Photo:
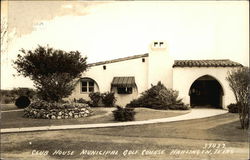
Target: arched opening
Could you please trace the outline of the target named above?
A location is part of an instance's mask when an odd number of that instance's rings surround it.
[[[191,86],[189,91],[190,101],[190,105],[193,107],[205,107],[222,108],[222,101],[223,91],[222,87],[218,81],[214,78],[212,76],[206,75],[195,80]]]

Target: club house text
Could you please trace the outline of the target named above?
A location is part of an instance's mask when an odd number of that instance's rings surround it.
[[[117,155],[122,154],[123,156],[138,155],[146,155],[144,156],[151,155],[160,155],[165,154],[165,150],[151,150],[147,149],[139,150],[125,150],[121,151],[115,150],[91,150],[83,149],[80,153],[72,150],[62,150],[58,149],[58,150],[51,151],[47,150],[32,150],[31,153],[32,155],[39,156],[53,155],[54,156],[72,156],[78,154],[84,156],[82,155],[91,156],[96,156]]]

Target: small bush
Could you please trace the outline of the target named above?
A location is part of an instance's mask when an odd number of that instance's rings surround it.
[[[93,92],[95,93],[90,93],[89,96],[91,100],[91,105],[92,107],[96,107],[100,106],[100,102],[102,98],[102,96],[100,92]]]
[[[116,99],[113,92],[107,92],[103,93],[97,92],[93,92],[95,93],[90,93],[89,96],[91,100],[92,101],[88,102],[89,105],[93,107],[100,107],[102,106],[107,107],[111,107],[115,105]]]
[[[114,95],[114,92],[107,92],[102,94],[101,93],[102,103],[107,107],[111,107],[115,105],[116,99]]]
[[[88,101],[82,98],[75,100],[75,102],[80,103],[86,103],[84,104],[88,103]]]
[[[232,103],[227,106],[230,113],[239,113],[239,108],[237,104],[233,103]]]
[[[2,104],[6,104],[13,103],[15,100],[14,101],[12,97],[2,96],[1,97],[1,102]]]
[[[133,108],[123,108],[119,106],[117,106],[117,109],[113,111],[113,115],[115,120],[118,121],[134,121],[134,117],[136,113]]]
[[[29,106],[30,105],[30,101],[28,97],[24,96],[20,96],[19,99],[18,97],[15,103],[15,105],[19,108],[25,108]]]

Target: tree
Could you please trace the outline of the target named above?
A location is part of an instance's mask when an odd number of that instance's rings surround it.
[[[51,102],[57,102],[71,94],[74,88],[74,80],[80,77],[82,72],[84,72],[87,68],[86,61],[87,57],[82,57],[79,51],[72,51],[68,52],[61,50],[56,50],[48,46],[46,47],[39,46],[34,50],[27,50],[22,49],[20,50],[24,55],[18,54],[17,59],[14,63],[14,66],[17,71],[19,75],[24,75],[22,76],[28,77],[33,81],[35,86],[37,90],[38,97],[44,100]]]
[[[5,18],[1,18],[1,53],[2,55],[5,51],[7,47],[8,39],[8,27],[7,22]]]
[[[235,69],[228,72],[227,80],[229,83],[229,85],[235,96],[236,101],[238,106],[239,113],[239,117],[242,129],[248,129],[249,127],[249,91],[250,83],[249,85],[250,77],[250,72],[249,67],[242,67]]]
[[[14,38],[16,34],[16,33],[15,29],[14,29],[10,31],[7,19],[6,17],[1,17],[1,56],[5,54],[7,54],[8,49],[8,45],[11,43]]]
[[[36,91],[34,89],[28,88],[24,88],[18,87],[20,88],[15,88],[11,90],[10,89],[10,94],[15,97],[17,98],[21,96],[26,96],[30,98],[32,98],[36,95]]]

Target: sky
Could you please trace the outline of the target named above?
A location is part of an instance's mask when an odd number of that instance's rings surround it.
[[[5,17],[8,23],[9,37],[8,49],[5,53],[1,53],[1,89],[10,89],[16,87],[32,87],[32,82],[27,78],[18,75],[12,65],[21,47],[27,50],[34,49],[39,45],[48,46],[58,49],[62,49],[67,51],[76,50],[80,51],[82,55],[88,57],[88,63],[96,62],[134,55],[148,53],[148,48],[150,43],[155,40],[162,40],[167,42],[168,52],[174,59],[229,59],[240,63],[249,67],[249,1],[154,1],[93,1],[9,1],[1,1],[1,16]]]

